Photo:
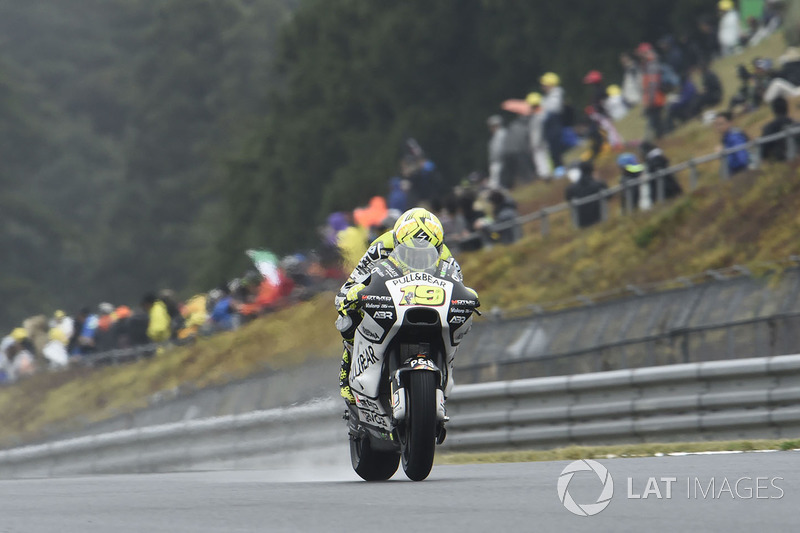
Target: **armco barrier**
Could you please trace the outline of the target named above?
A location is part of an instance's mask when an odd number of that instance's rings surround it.
[[[673,365],[606,372],[490,383],[463,387],[457,390],[449,409],[452,449],[460,450],[505,447],[547,447],[577,444],[619,443],[690,440],[776,438],[800,436],[800,355],[783,356]]]
[[[445,448],[451,451],[472,451],[477,450],[664,441],[775,438],[794,438],[800,436],[800,355],[781,356],[700,363],[458,386],[448,404],[451,420]],[[62,476],[75,474],[245,468],[253,466],[284,465],[298,456],[313,462],[313,456],[347,456],[346,426],[341,419],[342,407],[338,398],[295,407],[141,428],[14,449],[0,452],[0,476],[4,478]]]

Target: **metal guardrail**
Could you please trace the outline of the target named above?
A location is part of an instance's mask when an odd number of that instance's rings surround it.
[[[678,365],[611,372],[457,386],[447,406],[451,421],[445,449],[452,451],[622,443],[692,440],[800,437],[800,354],[776,357]],[[338,399],[297,407],[150,427],[9,450],[0,452],[0,476],[5,478],[48,477],[93,473],[144,472],[247,467],[256,464],[282,465],[293,457],[308,457],[321,452],[328,456],[346,456],[346,428],[339,416],[343,407]]]
[[[115,365],[153,356],[160,347],[171,346],[167,343],[159,344],[154,342],[150,344],[140,345],[127,348],[121,348],[87,354],[80,357],[81,362],[86,366]]]
[[[313,453],[337,445],[345,454],[347,450],[346,428],[341,419],[342,403],[331,399],[300,406],[138,428],[0,451],[0,478],[45,477],[58,477],[85,474],[130,473],[242,467],[254,458],[259,458],[262,465],[281,465],[292,455]]]
[[[503,382],[463,387],[455,396],[451,411],[452,449],[463,450],[504,447],[544,447],[617,443],[800,437],[800,355],[774,357],[676,365],[672,366]]]
[[[548,235],[550,230],[550,216],[561,212],[570,211],[573,223],[577,227],[577,207],[599,201],[601,205],[602,220],[607,220],[609,211],[608,202],[610,198],[621,193],[629,196],[627,205],[630,205],[630,196],[632,189],[656,181],[656,204],[665,200],[665,186],[663,178],[668,175],[690,170],[689,182],[690,190],[695,190],[699,181],[698,165],[718,160],[743,150],[751,151],[755,148],[770,142],[787,139],[787,159],[791,160],[798,156],[797,136],[800,136],[800,124],[774,134],[758,138],[737,146],[706,155],[697,157],[651,174],[646,172],[641,178],[629,180],[595,194],[544,208],[508,221],[491,225],[491,230],[497,232],[540,220],[540,231],[543,236]],[[720,178],[726,180],[731,178],[726,164],[720,164]],[[760,154],[751,153],[752,166],[757,169],[760,165]]]

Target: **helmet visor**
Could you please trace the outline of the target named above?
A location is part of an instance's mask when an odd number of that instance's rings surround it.
[[[434,268],[438,262],[439,256],[439,252],[433,244],[426,240],[415,238],[402,243],[398,244],[391,255],[402,265],[413,271],[426,271]]]

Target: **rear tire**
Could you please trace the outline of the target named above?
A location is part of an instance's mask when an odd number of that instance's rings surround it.
[[[371,449],[369,438],[365,437],[356,438],[351,436],[350,441],[351,463],[354,470],[361,478],[367,481],[380,481],[387,480],[393,476],[398,467],[400,456],[399,452],[385,451],[376,451]]]
[[[407,388],[407,404],[406,418],[401,443],[401,454],[403,468],[408,478],[415,481],[424,480],[430,473],[433,463],[435,448],[437,422],[436,409],[436,399],[437,377],[436,373],[427,371],[410,372]]]

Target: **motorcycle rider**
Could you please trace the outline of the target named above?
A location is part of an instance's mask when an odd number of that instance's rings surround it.
[[[336,322],[337,329],[342,334],[344,347],[340,373],[340,394],[348,404],[355,404],[355,398],[348,383],[355,332],[363,316],[362,312],[358,309],[358,293],[368,285],[372,269],[375,264],[389,256],[396,246],[408,243],[415,238],[429,241],[439,251],[439,260],[452,263],[460,273],[460,267],[445,244],[442,224],[436,216],[427,210],[417,207],[408,210],[402,214],[396,222],[393,229],[384,233],[376,239],[372,243],[336,296],[334,302],[339,316]]]

